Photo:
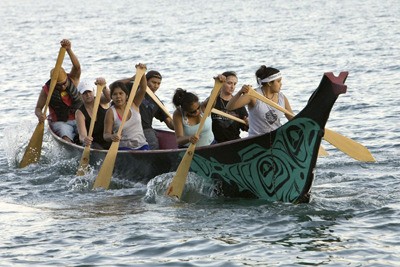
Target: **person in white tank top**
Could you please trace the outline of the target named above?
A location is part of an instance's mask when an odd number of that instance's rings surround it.
[[[244,85],[241,89],[228,103],[226,107],[229,110],[233,110],[245,106],[247,106],[249,114],[249,131],[248,129],[249,136],[253,136],[268,133],[276,129],[281,126],[280,120],[285,115],[288,120],[292,119],[292,117],[247,94],[251,88],[250,85]],[[256,91],[272,101],[283,107],[291,113],[293,113],[288,100],[282,92],[280,92],[282,84],[282,76],[279,70],[263,65],[256,71],[257,82],[259,86]]]
[[[104,132],[103,136],[106,141],[119,142],[119,150],[148,150],[149,148],[144,135],[140,117],[139,107],[146,93],[147,83],[145,75],[144,74],[141,78],[139,87],[135,95],[120,137],[117,133],[127,104],[128,98],[130,93],[124,83],[120,81],[116,81],[110,85],[111,96],[113,103],[112,107],[106,111],[104,126]],[[139,64],[135,67],[146,68],[144,64]]]

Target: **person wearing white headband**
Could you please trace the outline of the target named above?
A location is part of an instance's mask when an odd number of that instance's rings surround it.
[[[249,136],[254,136],[267,133],[273,131],[282,125],[280,119],[285,116],[289,121],[293,116],[286,115],[282,112],[255,98],[247,94],[252,86],[248,85],[243,85],[241,89],[229,102],[226,107],[229,110],[233,110],[247,105],[249,115],[248,119],[249,123],[249,131],[248,129]],[[280,71],[274,68],[263,65],[256,71],[256,79],[259,86],[255,90],[270,100],[276,103],[292,113],[293,113],[288,100],[285,95],[281,92],[282,80],[282,75]]]

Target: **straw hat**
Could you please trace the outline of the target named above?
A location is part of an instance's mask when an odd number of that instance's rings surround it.
[[[67,78],[67,74],[63,68],[61,66],[57,80],[57,83],[61,83],[65,82]],[[54,69],[55,68],[53,68],[50,73],[50,77],[51,79]]]

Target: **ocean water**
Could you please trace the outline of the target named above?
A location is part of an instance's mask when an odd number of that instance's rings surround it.
[[[2,92],[0,99],[0,266],[362,266],[398,266],[400,261],[400,196],[399,126],[400,112],[400,6],[397,0],[303,1],[237,1],[170,0],[160,1],[97,1],[1,0],[0,5],[0,84]],[[324,141],[323,146],[331,155],[318,159],[311,203],[298,205],[234,199],[219,199],[201,192],[195,177],[189,177],[189,187],[194,197],[186,202],[177,203],[157,193],[149,198],[170,174],[157,177],[148,185],[113,179],[113,189],[106,191],[91,191],[96,172],[80,178],[75,176],[78,159],[68,157],[45,132],[41,162],[20,170],[17,165],[37,123],[34,110],[40,90],[56,60],[60,41],[69,38],[82,66],[82,78],[104,77],[109,81],[134,75],[134,64],[142,62],[162,73],[163,81],[158,94],[172,113],[173,107],[171,101],[174,90],[179,87],[195,92],[203,99],[207,97],[213,85],[213,76],[227,70],[237,71],[239,78],[238,88],[243,84],[256,84],[254,73],[262,63],[281,69],[284,76],[282,90],[289,99],[295,114],[302,109],[325,72],[349,71],[347,94],[340,96],[331,113],[327,127],[363,144],[373,153],[377,163],[356,162]],[[67,55],[63,66],[69,70],[71,64]],[[166,127],[156,121],[155,126]]]

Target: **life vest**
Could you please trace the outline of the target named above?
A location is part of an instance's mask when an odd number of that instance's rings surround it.
[[[75,112],[82,104],[81,98],[77,89],[68,75],[69,84],[65,90],[61,91],[54,89],[49,103],[50,117],[51,121],[55,122],[56,121],[62,121],[66,122],[66,121],[75,119]],[[44,91],[48,94],[51,80],[48,80],[43,87]]]

